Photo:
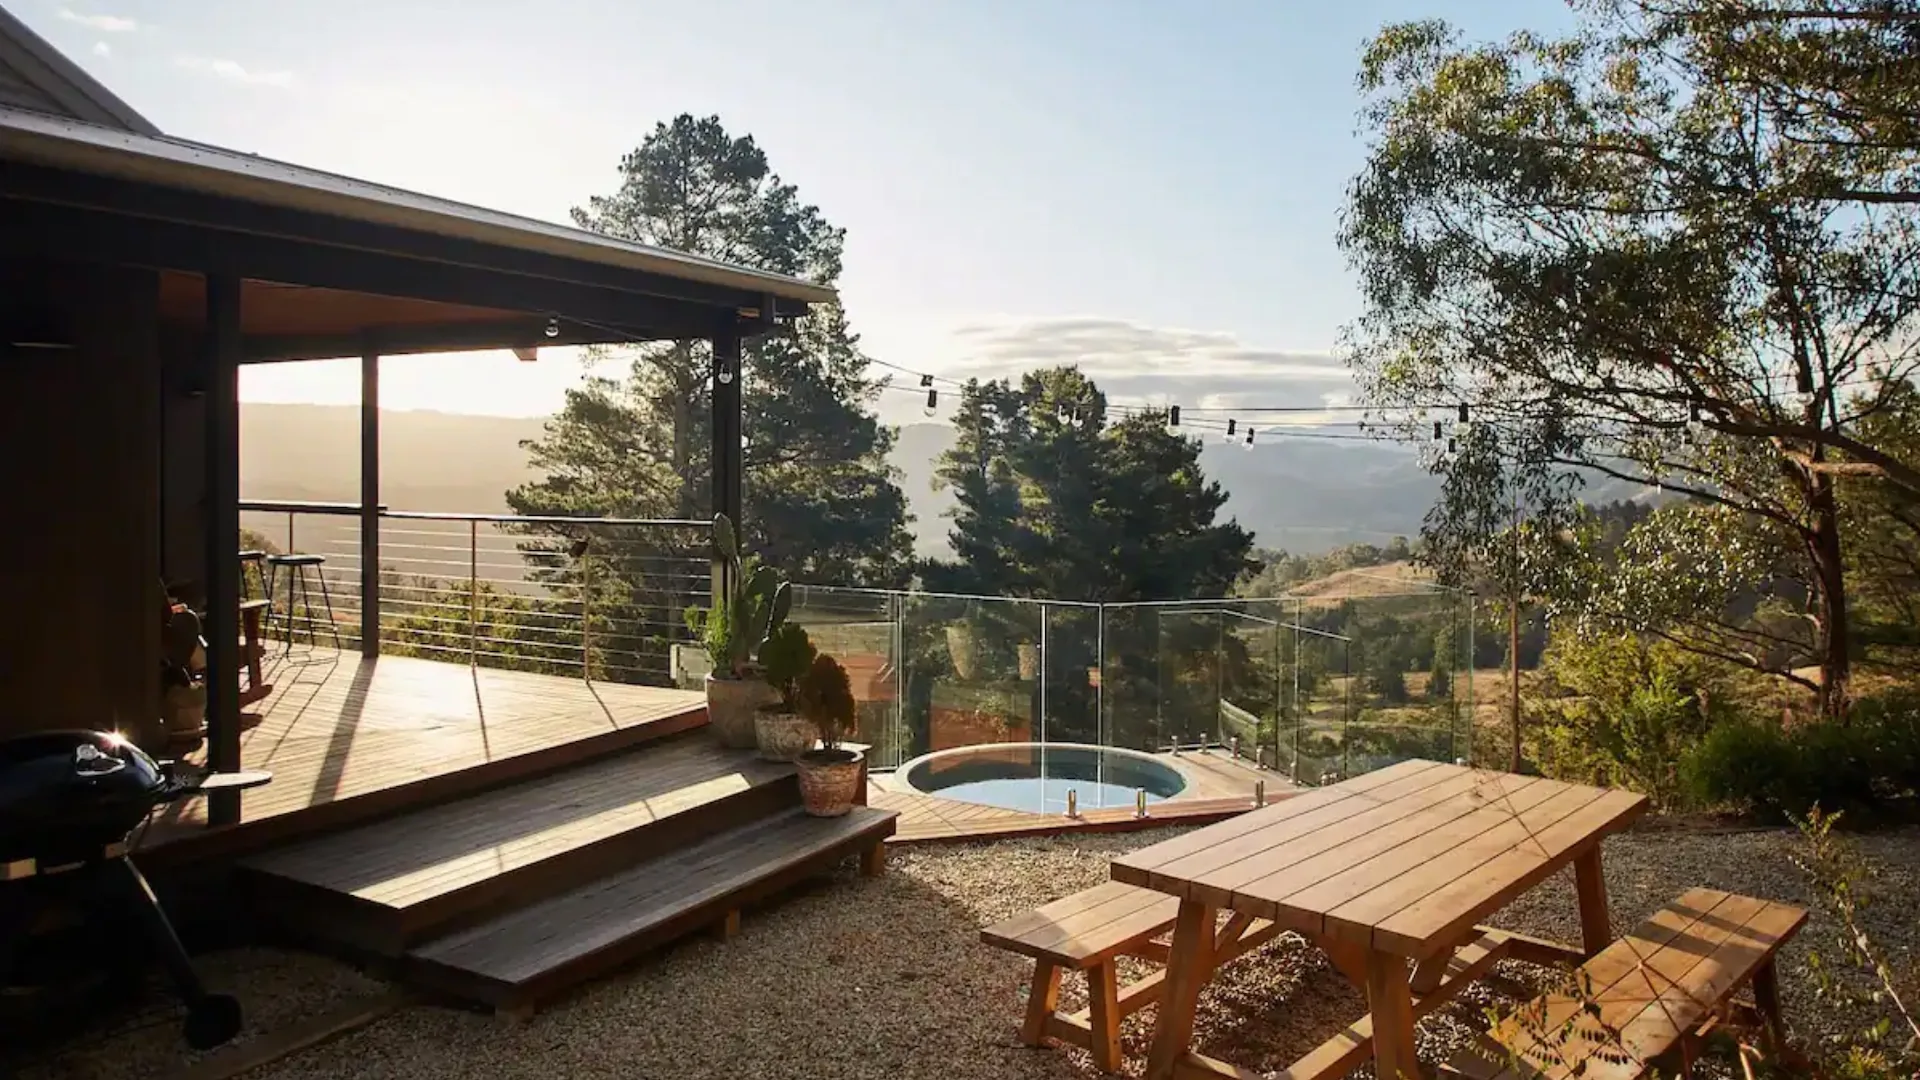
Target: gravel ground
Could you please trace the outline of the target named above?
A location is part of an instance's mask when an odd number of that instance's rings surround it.
[[[847,873],[747,919],[733,943],[693,939],[520,1025],[502,1025],[487,1016],[420,1005],[255,1074],[277,1080],[362,1077],[510,1080],[559,1077],[940,1080],[1088,1077],[1094,1070],[1080,1050],[1028,1050],[1014,1038],[1030,964],[977,943],[977,927],[1105,879],[1109,859],[1168,835],[1152,832],[895,850],[884,878],[866,881]],[[1779,831],[1719,833],[1645,829],[1609,840],[1606,861],[1615,927],[1625,928],[1690,885],[1703,884],[1812,906],[1814,920],[1784,954],[1783,987],[1788,1019],[1801,1037],[1864,1025],[1816,998],[1800,971],[1809,946],[1833,955],[1834,928],[1787,859],[1794,838]],[[1364,1012],[1364,1000],[1301,938],[1285,935],[1228,968],[1203,996],[1196,1033],[1200,1050],[1264,1071],[1281,1067]],[[249,1009],[249,1037],[380,988],[376,981],[340,964],[289,953],[247,949],[204,959],[208,980],[241,993]],[[1911,964],[1920,934],[1920,828],[1862,838],[1862,849],[1883,868],[1868,926],[1898,964]],[[135,1031],[36,1065],[25,1077],[114,1080],[164,1075],[183,1064],[177,1033],[169,1024]],[[1435,1063],[1478,1026],[1495,987],[1522,988],[1537,981],[1539,970],[1511,963],[1421,1026],[1421,1058]],[[1495,920],[1501,925],[1572,942],[1580,938],[1570,875],[1534,890]],[[1130,1017],[1124,1034],[1129,1070],[1138,1071],[1149,1039],[1153,1010]],[[1080,1006],[1078,980],[1069,976],[1064,998]]]

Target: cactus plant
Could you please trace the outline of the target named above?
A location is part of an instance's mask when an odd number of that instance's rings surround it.
[[[716,679],[746,679],[764,642],[784,623],[791,609],[791,587],[773,567],[756,563],[741,554],[733,523],[722,513],[713,519],[712,536],[717,559],[724,564],[728,594],[717,598],[713,608],[689,608],[685,614],[686,623],[707,651]]]

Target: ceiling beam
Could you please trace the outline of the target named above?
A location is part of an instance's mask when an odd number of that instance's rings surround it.
[[[243,357],[249,363],[329,359],[358,356],[368,351],[384,356],[624,343],[654,339],[638,328],[592,327],[560,320],[556,336],[546,334],[547,319],[523,319],[374,327],[361,334],[315,335],[249,335],[244,342]]]

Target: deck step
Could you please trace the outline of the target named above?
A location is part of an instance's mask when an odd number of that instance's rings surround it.
[[[693,732],[612,757],[251,857],[239,865],[258,908],[297,933],[379,955],[398,956],[411,945],[564,891],[618,869],[680,849],[711,835],[799,805],[793,765],[755,760],[751,752],[721,748],[707,732]]]
[[[665,942],[708,927],[731,926],[740,908],[828,866],[849,853],[875,851],[894,830],[895,812],[859,806],[843,818],[812,818],[797,809],[717,834],[694,846],[633,866],[552,898],[410,950],[406,960],[407,977],[430,988],[512,1012],[525,1011],[569,987],[622,966]]]

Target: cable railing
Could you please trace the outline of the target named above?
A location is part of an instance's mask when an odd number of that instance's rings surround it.
[[[684,611],[709,603],[711,587],[710,524],[700,521],[396,511],[382,508],[379,518],[378,630],[381,653],[618,682],[670,685],[683,681],[684,656],[692,639]],[[268,630],[297,643],[360,649],[363,623],[361,519],[358,505],[309,502],[242,501],[242,527],[269,553],[316,555],[324,561],[305,567],[269,564],[273,594]],[[249,580],[250,593],[257,596],[265,582]]]

